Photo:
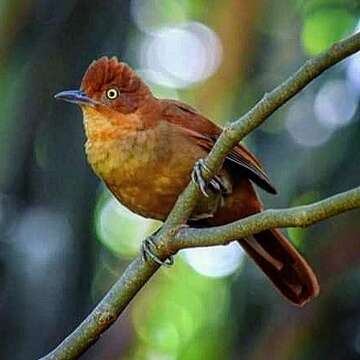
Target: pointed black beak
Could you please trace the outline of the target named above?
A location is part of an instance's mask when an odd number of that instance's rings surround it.
[[[64,91],[60,92],[54,96],[56,100],[61,100],[80,105],[88,105],[93,106],[97,104],[97,102],[92,99],[85,94],[86,93],[81,90],[67,90],[69,91]]]

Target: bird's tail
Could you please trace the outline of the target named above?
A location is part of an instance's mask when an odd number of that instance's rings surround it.
[[[278,229],[273,229],[258,233],[248,238],[240,240],[241,245],[272,282],[281,294],[292,303],[301,307],[319,294],[319,285],[316,276],[306,261],[284,235]]]

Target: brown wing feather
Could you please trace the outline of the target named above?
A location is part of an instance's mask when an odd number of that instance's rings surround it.
[[[164,100],[164,109],[162,114],[166,119],[168,121],[178,126],[190,136],[194,138],[200,146],[209,151],[210,151],[222,131],[220,127],[219,127],[203,116],[190,106],[177,101],[169,100]],[[237,166],[237,170],[242,172],[250,179],[265,190],[274,194],[277,192],[271,183],[261,164],[253,154],[243,146],[239,144],[227,155],[226,159],[229,165],[232,164]]]

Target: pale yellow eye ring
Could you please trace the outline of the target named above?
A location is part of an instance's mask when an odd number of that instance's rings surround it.
[[[119,93],[118,89],[114,88],[111,88],[106,91],[106,95],[107,99],[111,100],[115,100],[119,95]]]

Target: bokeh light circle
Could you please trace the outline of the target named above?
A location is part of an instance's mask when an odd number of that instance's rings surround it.
[[[205,276],[218,278],[228,276],[235,272],[241,264],[244,256],[244,252],[236,242],[230,244],[225,246],[218,246],[197,248],[182,250],[181,254],[187,263],[197,272]]]
[[[144,218],[132,212],[120,203],[111,195],[110,195],[106,189],[99,200],[96,211],[95,218],[95,223],[97,236],[100,242],[114,254],[126,257],[131,257],[135,255],[139,252],[141,241],[153,232],[159,223],[153,220]]]
[[[354,53],[350,58],[346,60],[346,64],[347,68],[346,70],[347,74],[347,79],[350,84],[359,95],[360,91],[360,53]],[[360,20],[359,20],[355,29],[354,34],[360,32]]]
[[[336,128],[348,124],[355,114],[358,104],[358,95],[349,86],[346,81],[338,79],[340,80],[329,80],[322,86],[315,97],[314,106],[314,111],[319,123],[329,128]]]
[[[287,112],[285,126],[292,139],[298,144],[305,147],[314,147],[319,146],[327,142],[330,138],[334,130],[316,121],[314,112],[313,111],[313,95],[311,94],[301,96],[292,103]]]
[[[160,76],[154,78],[153,81],[161,85],[176,88],[184,88],[205,80],[216,72],[222,60],[222,48],[221,43],[216,33],[203,24],[196,22],[190,22],[178,26],[164,27],[154,32],[150,35],[146,36],[140,48],[140,63],[143,68],[151,70]]]

